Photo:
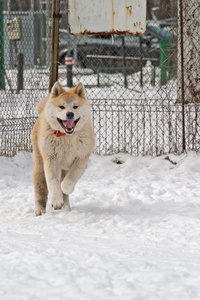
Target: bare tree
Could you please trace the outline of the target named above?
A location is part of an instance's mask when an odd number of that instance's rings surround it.
[[[200,42],[200,34],[199,30],[200,26],[200,13],[199,15],[200,8],[200,4],[199,0],[179,0],[179,12],[178,25],[179,29],[178,50],[178,98],[182,99],[186,102],[200,102],[200,77],[199,73],[200,67],[200,50],[199,46]],[[182,9],[182,15],[181,12],[181,7]]]

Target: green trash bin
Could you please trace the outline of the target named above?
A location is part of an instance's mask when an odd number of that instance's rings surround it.
[[[174,47],[172,47],[172,45],[171,40],[166,39],[164,40],[160,40],[160,83],[161,85],[165,85],[167,82],[169,80],[173,78],[175,74],[176,63],[174,59]]]

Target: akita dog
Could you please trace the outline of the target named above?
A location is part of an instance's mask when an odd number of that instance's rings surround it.
[[[57,210],[67,205],[70,211],[69,196],[72,193],[77,182],[85,170],[88,160],[95,147],[95,138],[91,121],[90,106],[89,102],[86,98],[84,86],[81,82],[75,87],[67,91],[57,82],[53,86],[50,94],[39,103],[37,107],[39,117],[33,128],[32,135],[34,174],[35,198],[35,214],[38,216],[46,212],[47,196],[51,201],[52,207]]]

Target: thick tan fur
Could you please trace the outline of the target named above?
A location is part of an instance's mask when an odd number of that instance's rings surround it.
[[[68,195],[72,193],[77,182],[83,173],[85,169],[90,155],[93,151],[95,146],[95,139],[91,121],[89,101],[86,99],[84,86],[80,83],[74,88],[67,91],[62,88],[60,84],[56,82],[53,87],[51,93],[38,104],[37,109],[39,114],[39,118],[34,126],[32,133],[33,156],[34,162],[34,175],[35,197],[35,213],[37,216],[46,212],[47,197],[50,198],[51,204],[54,209],[60,209],[67,205],[70,211],[69,197]],[[69,112],[74,114],[74,119],[79,119],[72,134],[58,137],[53,132],[58,131],[65,133],[65,130],[58,121],[57,118],[64,120]]]

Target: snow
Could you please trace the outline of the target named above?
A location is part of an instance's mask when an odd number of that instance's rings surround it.
[[[200,299],[200,199],[200,154],[192,152],[182,154],[156,157],[136,157],[126,154],[120,154],[102,157],[93,154],[89,162],[87,169],[77,185],[70,199],[72,211],[63,210],[55,211],[48,204],[47,213],[39,217],[34,217],[34,193],[32,177],[32,154],[20,152],[13,158],[0,157],[0,234],[0,298],[6,300],[29,300],[46,299],[50,300],[67,299],[71,300],[106,299],[129,300],[136,299],[141,300],[168,299],[173,300]]]

